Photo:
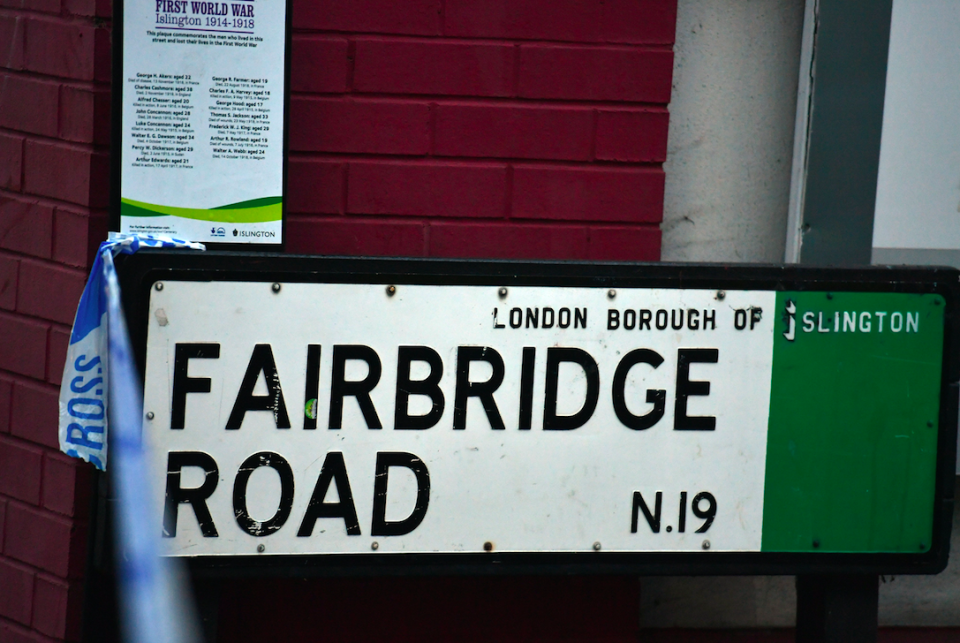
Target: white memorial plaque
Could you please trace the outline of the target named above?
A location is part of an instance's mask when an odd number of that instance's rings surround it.
[[[122,92],[122,125],[120,187],[120,232],[158,234],[204,242],[280,245],[282,239],[285,65],[287,6],[283,0],[233,0],[226,2],[199,0],[125,1],[123,9]]]

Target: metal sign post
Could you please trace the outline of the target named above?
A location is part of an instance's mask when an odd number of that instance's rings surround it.
[[[958,272],[944,269],[850,270],[700,266],[480,262],[139,253],[123,265],[128,314],[145,373],[145,435],[164,494],[155,498],[157,533],[169,555],[188,558],[196,569],[252,573],[362,573],[535,571],[661,574],[824,574],[933,573],[946,564],[953,499],[956,417]]]

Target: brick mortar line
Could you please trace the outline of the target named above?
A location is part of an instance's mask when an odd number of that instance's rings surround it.
[[[0,17],[6,16],[21,17],[37,17],[48,18],[47,22],[60,21],[64,24],[77,24],[82,21],[97,27],[109,27],[111,21],[110,17],[85,16],[81,14],[71,14],[62,9],[59,13],[52,13],[26,7],[17,8],[15,7],[0,7]]]
[[[428,109],[428,121],[427,125],[428,131],[428,141],[426,157],[433,158],[437,156],[436,151],[437,128],[438,118],[438,104],[430,101]]]
[[[44,500],[40,500],[40,504],[34,506],[6,494],[0,494],[8,504],[15,502],[29,508],[40,511],[54,518],[59,518],[67,521],[74,525],[89,525],[89,519],[82,519],[48,508],[43,504]],[[26,441],[27,444],[35,448],[43,449],[45,453],[63,453],[58,450],[32,442]],[[43,457],[41,467],[41,486],[43,486],[42,480],[46,466],[46,458]],[[60,578],[41,568],[35,568],[40,570],[51,578],[57,578],[63,581],[68,580]],[[31,566],[30,564],[11,557],[11,559],[16,561],[20,564]],[[0,558],[4,555],[0,553]]]
[[[78,276],[85,276],[89,274],[89,270],[81,267],[69,266],[65,264],[44,258],[26,255],[25,257],[20,257],[21,259],[25,259],[52,267],[61,268]]]
[[[599,142],[599,132],[600,110],[596,109],[591,112],[591,117],[590,151],[589,158],[590,162],[597,162],[597,153]]]
[[[513,218],[514,186],[514,165],[509,163],[506,167],[506,177],[504,193],[504,219],[509,221]]]
[[[42,568],[38,567],[14,557],[4,552],[0,556],[0,560],[6,560],[23,567],[27,568],[30,573],[34,575],[35,579],[42,576],[49,582],[52,580],[61,583],[66,584],[71,587],[78,587],[82,588],[84,583],[85,570],[82,571],[79,577],[74,578],[62,577]],[[11,623],[21,628],[27,628],[30,632],[34,632],[44,637],[43,641],[50,641],[52,642],[64,640],[50,637],[39,630],[33,629],[32,625],[25,625],[12,620],[7,617],[0,615],[0,625],[4,621]],[[33,599],[31,599],[31,611],[32,613]],[[31,624],[33,620],[33,614],[31,613]],[[34,585],[34,591],[36,591],[36,582]],[[71,521],[75,524],[80,524],[75,521]]]
[[[345,163],[375,161],[381,161],[385,163],[406,162],[411,166],[424,165],[457,165],[464,167],[495,166],[499,167],[511,165],[521,168],[544,166],[544,168],[579,168],[587,170],[605,169],[616,170],[647,169],[662,170],[663,161],[570,160],[502,157],[482,157],[411,155],[306,151],[292,151],[288,153],[289,160],[302,160],[331,161]]]
[[[18,622],[0,614],[0,625],[5,623],[20,631],[17,633],[37,634],[43,637],[42,641],[55,641],[56,639],[51,638],[29,625]],[[30,605],[31,604],[31,621],[32,623],[33,601],[31,597]],[[15,561],[19,564],[23,564],[15,559],[11,558],[9,559]],[[0,555],[0,558],[9,558],[5,556]],[[36,584],[34,582],[34,593]]]
[[[23,312],[17,311],[10,311],[3,309],[0,312],[0,318],[5,316],[37,322],[44,324],[56,324],[60,330],[65,330],[72,329],[72,325],[67,325],[62,322],[47,319]],[[34,381],[59,388],[59,385],[53,385],[45,380],[34,380]],[[0,369],[0,373],[12,373],[14,372],[4,369]],[[18,374],[22,377],[26,377],[32,380],[29,376]],[[46,371],[46,364],[43,369]]]
[[[531,108],[536,106],[553,107],[579,107],[585,109],[619,108],[625,110],[638,110],[669,114],[668,103],[662,103],[646,101],[628,101],[526,98],[518,96],[497,96],[451,95],[369,92],[309,92],[297,91],[291,93],[291,98],[313,99],[318,102],[329,102],[333,98],[341,98],[344,103],[357,102],[380,103],[393,102],[417,104],[422,105],[433,101],[439,106],[488,106],[493,105]]]
[[[14,310],[0,310],[0,315],[5,315],[42,324],[49,324],[51,328],[47,328],[47,345],[44,350],[49,348],[50,339],[49,335],[51,330],[58,330],[69,333],[73,330],[73,326],[62,322],[58,322],[25,313],[19,313]],[[44,384],[56,388],[60,388],[60,384],[54,384],[47,380],[46,376],[41,380],[36,379],[28,375],[21,373],[16,373],[8,369],[0,368],[0,375],[8,376],[21,379],[24,383],[31,382],[35,384]],[[44,371],[46,371],[46,365],[44,365]]]
[[[19,182],[17,186],[21,191],[26,184],[27,178],[27,169],[25,161],[27,141],[25,136],[20,136],[20,171]],[[60,125],[58,113],[58,120],[57,127],[59,132]],[[60,90],[58,88],[58,103],[59,101]],[[4,129],[0,128],[0,132],[6,131]],[[53,246],[52,238],[50,245]],[[5,238],[5,234],[4,237],[0,237],[0,239]],[[59,104],[58,106],[58,111],[59,113]],[[51,255],[52,253],[52,247],[51,248]]]
[[[8,506],[15,505],[44,514],[62,523],[68,523],[71,527],[72,532],[74,526],[81,527],[90,525],[89,519],[82,519],[66,516],[40,506],[35,506],[4,494],[7,502]],[[5,546],[3,553],[0,556],[16,561],[20,564],[50,574],[52,573],[47,570],[35,566],[28,562],[23,561],[10,555],[7,551]],[[53,450],[53,448],[42,445],[37,445],[43,448]],[[63,578],[57,576],[53,573],[54,578]]]
[[[414,215],[371,213],[359,211],[352,211],[342,215],[302,213],[293,213],[299,221],[312,217],[335,217],[339,220],[364,221],[370,221],[375,218],[396,218],[400,220],[414,219],[427,222],[440,223],[447,223],[468,222],[473,224],[480,223],[518,223],[544,225],[571,224],[595,226],[644,227],[660,226],[663,220],[634,220],[586,219],[565,217],[561,218],[518,216],[512,214],[493,216],[474,216],[470,217],[414,214]]]
[[[513,72],[514,75],[511,89],[512,93],[512,97],[516,100],[521,100],[520,96],[521,90],[520,85],[520,81],[522,73],[521,52],[521,45],[517,44],[514,44],[511,51]]]
[[[575,49],[600,49],[609,51],[624,50],[637,50],[655,52],[673,51],[674,44],[656,43],[623,43],[599,41],[568,41],[514,38],[442,36],[430,36],[368,32],[300,29],[295,27],[292,35],[296,40],[358,39],[395,44],[462,44],[498,46],[507,47],[517,45],[527,47],[545,46],[550,47],[560,46]]]
[[[111,94],[111,83],[108,81],[82,81],[64,78],[60,80],[62,88],[74,89],[95,92],[100,91],[108,96]],[[34,76],[39,75],[33,72],[29,72]]]
[[[50,517],[61,519],[70,522],[77,522],[88,523],[86,519],[81,521],[70,516],[48,509],[42,505],[42,498],[39,505],[34,505],[16,498],[7,494],[0,494],[9,507],[11,504],[16,503],[30,509],[37,510],[42,512]],[[59,452],[59,450],[43,444],[26,440],[26,444],[38,449],[43,450],[43,453]],[[41,463],[41,487],[42,485],[43,469]],[[30,563],[23,562],[26,566]],[[13,434],[3,434],[7,436]]]
[[[352,93],[354,90],[354,82],[356,62],[356,45],[354,40],[350,39],[347,42],[346,62],[347,66],[345,84],[348,93]],[[290,94],[291,98],[293,95],[292,90]]]
[[[36,133],[14,130],[4,127],[0,127],[0,133],[21,137],[27,141],[31,141],[50,144],[56,144],[61,147],[74,151],[94,153],[110,153],[110,144],[87,143],[72,141]],[[58,129],[60,129],[59,114],[58,112]]]
[[[0,246],[0,256],[15,260],[32,260],[75,271],[83,271],[85,275],[89,273],[91,266],[70,264],[58,260],[52,257],[45,257],[11,248]]]
[[[89,17],[76,14],[53,14],[25,9],[24,10],[5,8],[0,8],[0,17],[18,17],[37,22],[67,26],[79,26],[90,27],[94,29],[103,29],[110,33],[110,24],[108,20],[105,24],[103,18]],[[20,11],[26,11],[26,13],[17,13]]]
[[[84,274],[89,274],[89,267],[81,266],[77,266],[60,262],[52,258],[43,257],[0,246],[0,257],[6,257],[18,260],[31,260],[43,263],[47,263],[51,265],[76,271],[85,271]],[[6,309],[0,309],[0,312],[18,312],[16,311],[6,311]]]
[[[602,228],[606,227],[659,228],[661,221],[601,221],[565,218],[561,219],[518,217],[512,214],[508,218],[498,217],[474,217],[470,218],[458,217],[418,217],[426,224],[456,224],[462,222],[470,224],[486,223],[503,225],[516,224],[558,227],[579,227]],[[342,219],[347,220],[368,220],[374,217],[397,217],[402,219],[403,215],[368,215],[361,213],[349,213]]]
[[[342,210],[336,214],[339,216],[345,215],[347,211],[349,194],[349,167],[346,163],[339,168],[342,179],[340,210]],[[288,168],[288,175],[289,173],[289,166]],[[288,178],[288,185],[289,183],[289,176]]]
[[[38,569],[28,563],[23,562],[18,559],[12,557],[5,554],[0,554],[0,559],[8,561],[15,566],[27,568],[26,571],[34,575],[38,575]],[[0,620],[5,619],[11,621],[11,619],[4,615],[0,614]],[[58,578],[57,576],[53,575],[53,578]],[[16,621],[12,621],[12,622],[16,623]],[[48,576],[49,572],[47,572]]]
[[[45,380],[37,380],[28,376],[20,374],[4,369],[0,368],[0,375],[19,383],[26,384],[35,384],[44,385],[59,390],[60,387]],[[52,449],[52,447],[47,447],[44,445],[36,445],[42,448]],[[0,436],[5,435],[10,436],[10,433],[0,433]]]
[[[59,376],[61,380],[60,385],[62,387],[63,368],[64,370],[66,363],[62,367],[56,364],[51,364],[53,353],[53,343],[54,333],[52,328],[47,330],[46,345],[47,360],[45,358],[45,375],[44,380],[52,383],[51,378]],[[67,352],[69,356],[69,344],[72,333],[67,335]]]
[[[518,224],[526,226],[545,226],[563,228],[619,228],[628,227],[653,230],[659,230],[662,221],[652,221],[634,222],[571,220],[516,218],[505,219],[498,217],[458,218],[426,217],[415,215],[374,215],[352,214],[351,215],[290,213],[298,221],[312,223],[355,221],[372,224],[403,223],[426,225],[437,224],[455,224],[474,225],[480,223],[493,225],[508,226]]]
[[[24,438],[17,436],[11,433],[0,433],[0,440],[4,440],[11,441],[20,446],[27,447],[31,447],[45,453],[55,452],[56,453],[61,453],[60,451],[44,445],[40,445]],[[0,492],[0,496],[6,499],[13,500],[17,499],[4,493]],[[42,508],[42,504],[38,505],[30,505],[26,502],[27,506]],[[42,479],[44,468],[41,463],[41,477]],[[53,512],[59,515],[64,515],[57,512]]]
[[[676,42],[666,43],[626,43],[614,41],[571,41],[542,39],[439,35],[434,36],[422,35],[322,29],[312,29],[295,26],[292,33],[293,38],[308,36],[322,36],[346,38],[371,38],[401,42],[453,44],[464,43],[478,44],[535,46],[540,45],[585,49],[622,50],[639,50],[655,52],[672,52]]]
[[[24,69],[13,69],[4,67],[0,67],[0,76],[7,75],[7,76],[23,78],[41,82],[41,84],[53,84],[83,91],[94,91],[106,89],[109,95],[110,83],[105,81],[83,80],[51,75]]]
[[[19,198],[19,200],[24,200],[33,201],[40,205],[44,205],[58,209],[80,209],[88,211],[91,213],[100,212],[105,213],[109,216],[109,209],[102,207],[95,207],[78,204],[72,202],[56,199],[52,197],[41,195],[35,195],[31,193],[19,192],[14,192],[6,189],[0,188],[0,197],[5,196],[12,198]],[[79,212],[74,211],[75,214]]]
[[[56,208],[56,209],[69,211],[74,214],[86,215],[91,217],[100,215],[109,216],[109,208],[105,207],[97,207],[85,206],[55,199],[50,197],[21,192],[17,192],[4,188],[0,188],[0,196],[5,196],[16,199],[21,201],[25,200],[29,202]],[[64,206],[60,205],[61,203],[68,204]]]
[[[48,82],[63,84],[79,85],[78,89],[109,89],[111,85],[111,81],[107,81],[92,79],[79,79],[61,76],[57,76],[38,71],[34,71],[27,69],[14,69],[6,67],[0,67],[0,74],[15,76]]]
[[[59,454],[69,458],[58,449],[39,444],[13,434],[2,433],[0,438],[12,442],[18,446],[40,451],[41,458],[40,471],[40,498],[36,506],[8,494],[0,492],[0,497],[8,503],[15,502],[34,509],[38,509],[55,517],[61,517],[73,523],[89,523],[89,519],[81,519],[45,506],[45,501],[47,493],[46,486],[44,482],[49,454]],[[43,571],[47,575],[57,578],[49,572]],[[80,459],[70,458],[77,460],[77,463],[81,463]]]
[[[36,574],[38,578],[42,578],[48,582],[54,582],[71,585],[78,583],[83,583],[83,579],[67,579],[61,578],[45,570],[42,570]]]

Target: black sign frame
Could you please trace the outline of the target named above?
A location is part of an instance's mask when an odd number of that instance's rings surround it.
[[[456,260],[328,257],[160,250],[144,250],[118,260],[125,311],[138,365],[143,376],[150,290],[157,282],[169,280],[344,283],[521,286],[557,286],[607,288],[687,288],[691,289],[919,293],[941,294],[946,303],[932,547],[922,553],[877,553],[669,552],[621,553],[617,552],[541,553],[344,554],[203,556],[187,559],[192,570],[198,577],[370,575],[605,574],[668,575],[888,574],[932,574],[943,570],[947,564],[953,514],[960,365],[960,271],[952,268],[906,267],[822,268],[791,265],[755,265]]]

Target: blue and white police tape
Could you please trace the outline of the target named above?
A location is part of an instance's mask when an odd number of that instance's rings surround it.
[[[112,254],[106,251],[103,256],[107,298],[108,346],[108,362],[110,377],[109,419],[112,433],[111,442],[114,450],[111,471],[119,502],[119,518],[116,522],[117,534],[117,564],[121,594],[121,620],[126,641],[141,643],[190,643],[198,640],[196,620],[185,582],[177,580],[173,561],[161,559],[158,543],[159,527],[156,519],[160,514],[148,477],[149,468],[144,455],[141,439],[142,403],[141,389],[119,296],[119,289]]]
[[[92,463],[100,470],[105,470],[107,462],[107,441],[110,370],[107,357],[109,351],[106,288],[109,274],[116,277],[112,259],[117,254],[133,254],[142,247],[157,248],[190,248],[204,250],[204,245],[167,237],[110,233],[110,238],[101,244],[78,307],[70,339],[59,399],[59,441],[62,452]]]
[[[129,235],[113,235],[101,245],[77,312],[61,389],[60,408],[60,446],[66,453],[90,461],[103,471],[107,461],[107,426],[112,427],[110,442],[113,448],[112,481],[118,497],[116,556],[121,602],[121,619],[125,640],[137,643],[192,643],[199,640],[195,616],[184,584],[178,581],[173,562],[160,557],[158,539],[156,496],[152,491],[141,441],[142,403],[141,387],[131,348],[120,299],[120,293],[113,257],[120,253],[132,254],[142,247],[205,248],[200,244],[166,238]]]

